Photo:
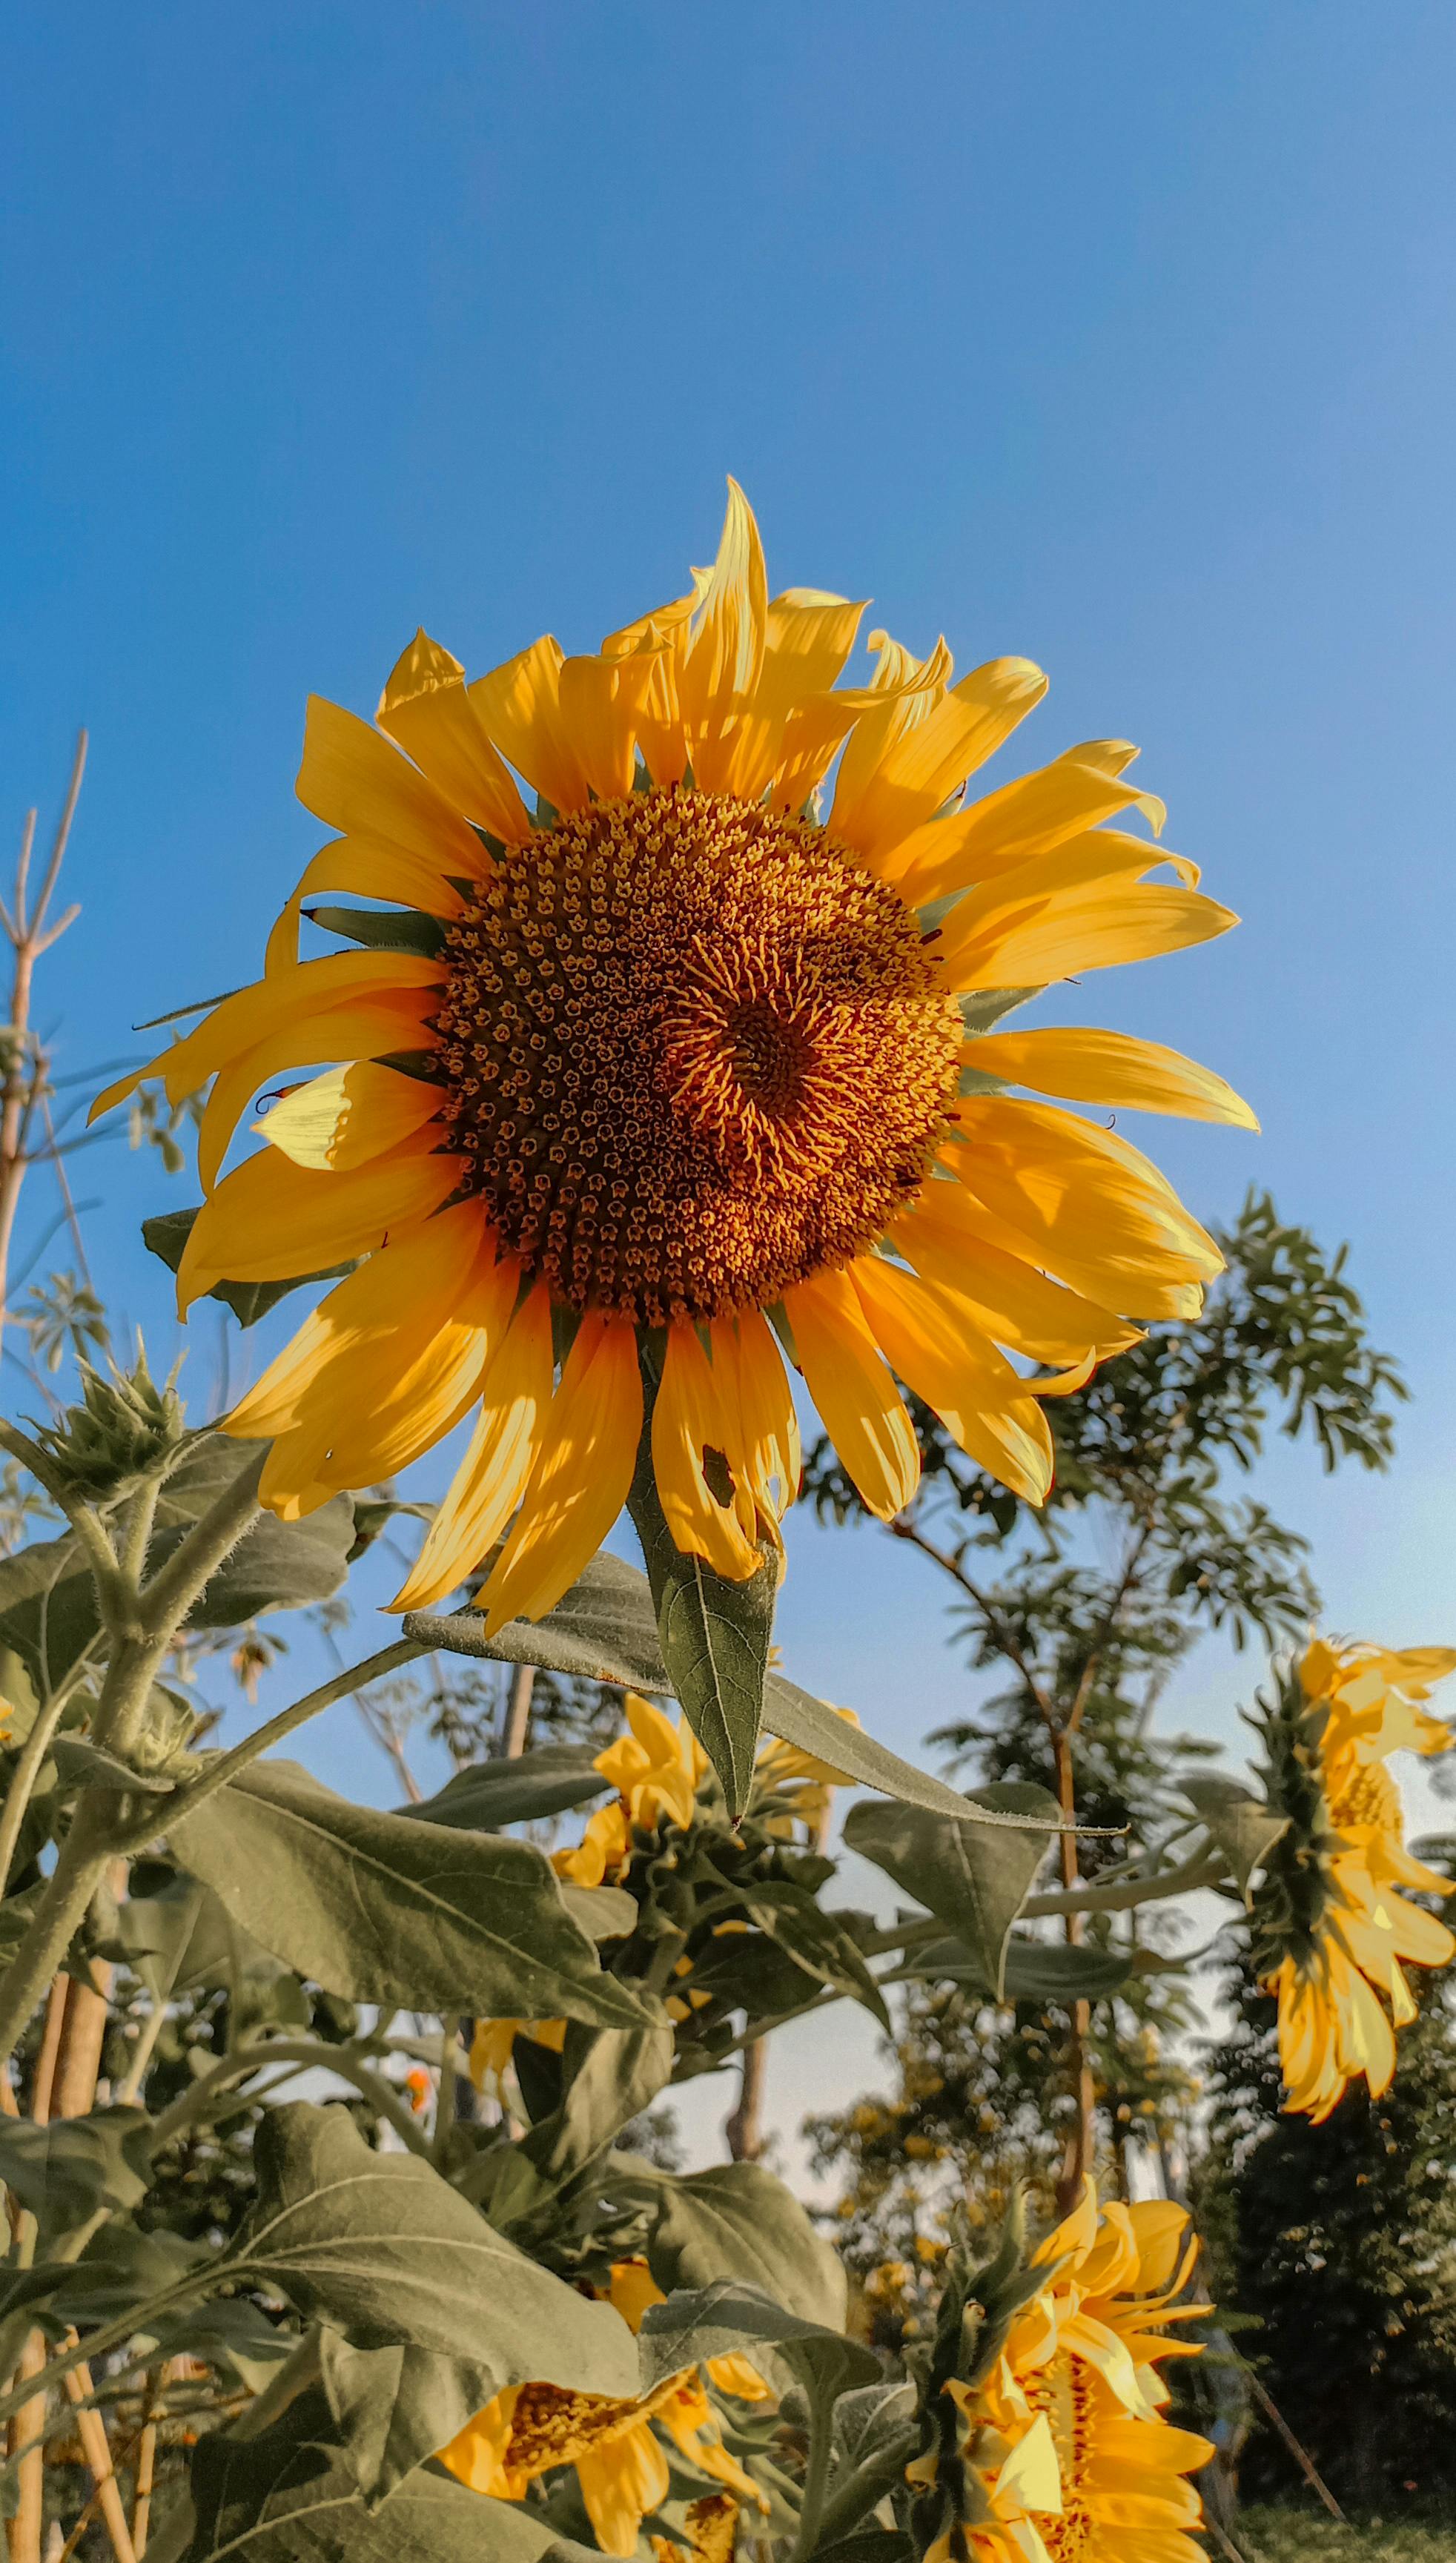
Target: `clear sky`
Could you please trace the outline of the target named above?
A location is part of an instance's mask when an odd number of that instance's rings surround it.
[[[1415,1388],[1393,1477],[1324,1487],[1314,1468],[1278,1461],[1265,1489],[1313,1534],[1334,1623],[1401,1642],[1456,1628],[1451,1077],[1456,189],[1456,16],[1444,0],[1234,0],[1217,11],[1153,0],[990,5],[555,0],[548,10],[436,0],[251,0],[247,9],[73,4],[6,16],[0,102],[0,847],[34,798],[53,809],[79,721],[95,742],[71,868],[86,912],[49,980],[69,1070],[135,1053],[133,1022],[251,975],[265,929],[319,834],[291,794],[310,690],[365,710],[419,621],[478,672],[548,628],[577,649],[669,593],[714,549],[728,470],[757,506],[773,579],[875,598],[875,617],[922,651],[943,629],[962,667],[1008,651],[1036,657],[1053,679],[1019,761],[1107,732],[1144,742],[1143,778],[1169,801],[1168,838],[1247,920],[1233,939],[1084,988],[1077,1010],[1208,1059],[1256,1102],[1265,1134],[1139,1127],[1202,1216],[1230,1214],[1251,1179],[1328,1240],[1351,1239],[1352,1273]],[[781,1635],[792,1670],[909,1748],[956,1694],[934,1592],[873,1533],[830,1540],[806,1528],[792,1543]],[[134,1240],[143,1213],[193,1196],[110,1141],[76,1161],[99,1281],[171,1353],[167,1290]],[[360,1794],[390,1794],[341,1708],[315,1747],[322,1768]],[[1212,1650],[1185,1676],[1177,1709],[1227,1733],[1235,1674]]]

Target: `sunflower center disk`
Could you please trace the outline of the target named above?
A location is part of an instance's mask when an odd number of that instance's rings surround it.
[[[680,788],[595,804],[534,835],[500,867],[446,940],[447,986],[438,1021],[452,1140],[504,1243],[567,1304],[619,1311],[651,1324],[770,1303],[790,1284],[863,1252],[917,1195],[954,1103],[961,1026],[906,907],[817,828],[728,798]]]

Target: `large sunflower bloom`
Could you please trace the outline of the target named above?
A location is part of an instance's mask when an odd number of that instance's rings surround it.
[[[654,1333],[653,1465],[675,1540],[735,1579],[750,1575],[797,1487],[800,1452],[785,1347],[868,1507],[889,1518],[915,1491],[920,1454],[898,1378],[924,1399],[980,1466],[1033,1502],[1046,1492],[1053,1454],[1039,1399],[1133,1340],[1131,1321],[1190,1314],[1221,1259],[1153,1166],[1122,1138],[1039,1097],[1251,1122],[1225,1084],[1170,1052],[1103,1031],[988,1032],[1013,994],[1204,940],[1232,923],[1181,860],[1105,821],[1162,810],[1123,779],[1133,748],[1096,740],[968,805],[962,787],[1046,691],[1026,660],[995,660],[956,683],[943,642],[922,663],[880,632],[871,685],[837,689],[863,609],[819,590],[769,596],[756,524],[734,486],[717,563],[681,598],[610,636],[598,655],[569,658],[547,637],[478,681],[421,633],[388,679],[374,727],[322,699],[311,700],[299,797],[337,834],[310,864],[270,942],[263,980],[229,997],[153,1065],[177,1098],[211,1084],[198,1144],[205,1199],[178,1272],[181,1310],[222,1280],[268,1282],[358,1261],[228,1420],[230,1432],[271,1441],[262,1499],[287,1518],[405,1467],[474,1411],[472,1439],[397,1607],[438,1601],[507,1534],[483,1598],[489,1629],[548,1610],[599,1547],[626,1498],[645,1408],[638,1337]],[[366,948],[299,961],[302,901],[343,890],[394,906],[319,913]],[[236,1126],[261,1088],[310,1066],[322,1070],[255,1124],[267,1145],[223,1176]],[[831,808],[820,818],[818,789],[839,756]],[[1009,1353],[1055,1374],[1030,1387]]]
[[[1048,2276],[1013,2319],[999,2354],[980,2378],[944,2387],[957,2409],[967,2515],[940,2531],[926,2563],[1202,2563],[1190,2533],[1202,2515],[1198,2494],[1185,2478],[1214,2453],[1207,2440],[1169,2425],[1162,2416],[1169,2394],[1155,2363],[1171,2354],[1197,2354],[1200,2344],[1167,2339],[1165,2326],[1207,2313],[1208,2307],[1175,2303],[1187,2281],[1197,2247],[1187,2244],[1187,2211],[1166,2202],[1114,2205],[1100,2214],[1091,2181],[1078,2208],[1033,2257]],[[931,2481],[936,2460],[926,2458],[911,2468],[912,2480]]]
[[[1352,2081],[1363,2076],[1374,2097],[1386,2090],[1396,2067],[1396,2032],[1416,2016],[1405,1965],[1443,1966],[1456,1956],[1456,1938],[1442,1921],[1397,1891],[1402,1886],[1433,1895],[1450,1895],[1453,1882],[1414,1860],[1405,1848],[1401,1803],[1385,1757],[1401,1748],[1429,1756],[1450,1748],[1454,1736],[1423,1705],[1435,1683],[1456,1668],[1456,1650],[1391,1650],[1314,1641],[1301,1663],[1298,1686],[1266,1720],[1272,1805],[1290,1818],[1290,1831],[1273,1856],[1255,1903],[1255,1927],[1265,1989],[1277,1997],[1279,2048],[1289,2109],[1324,2121]]]

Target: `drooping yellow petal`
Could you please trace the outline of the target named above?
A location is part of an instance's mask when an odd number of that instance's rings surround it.
[[[966,1047],[966,1063],[987,1074],[1040,1092],[1080,1102],[1178,1115],[1258,1130],[1259,1124],[1249,1105],[1215,1073],[1163,1046],[1098,1028],[1057,1028],[981,1035]]]
[[[520,1303],[483,1380],[481,1411],[465,1455],[407,1580],[389,1607],[398,1611],[428,1608],[440,1600],[481,1564],[504,1531],[529,1480],[551,1402],[553,1369],[548,1291],[537,1284]]]
[[[181,1314],[218,1281],[259,1282],[289,1280],[368,1253],[439,1209],[460,1180],[460,1161],[445,1154],[375,1161],[343,1174],[296,1167],[274,1150],[266,1150],[229,1174],[201,1209],[189,1237],[178,1273],[178,1307]]]
[[[395,739],[459,812],[509,846],[522,842],[531,826],[510,771],[492,743],[466,688],[462,664],[420,630],[390,673],[376,714],[379,726]]]
[[[871,1256],[859,1258],[850,1273],[873,1335],[897,1373],[937,1413],[954,1439],[997,1479],[1033,1504],[1043,1502],[1052,1478],[1053,1452],[1049,1430],[1037,1402],[1022,1391],[1018,1376],[978,1329],[975,1310],[945,1287]]]
[[[584,2450],[575,2460],[581,2494],[598,2544],[606,2555],[628,2558],[636,2553],[643,2516],[658,2507],[666,2497],[671,2483],[666,2455],[648,2424],[641,2422],[599,2448]]]
[[[949,689],[926,715],[891,741],[860,789],[845,791],[846,766],[842,766],[831,825],[833,834],[873,864],[895,844],[928,822],[1004,740],[1047,690],[1046,676],[1029,661],[1010,658],[987,663]]]
[[[519,1267],[514,1258],[498,1258],[488,1239],[458,1303],[423,1342],[376,1337],[351,1362],[347,1403],[340,1414],[336,1393],[327,1448],[317,1475],[338,1489],[381,1481],[409,1466],[461,1421],[481,1393],[488,1365],[505,1335],[518,1290]],[[311,1419],[311,1402],[305,1402],[300,1419],[306,1429]]]
[[[641,1426],[643,1400],[634,1326],[629,1322],[590,1311],[583,1319],[566,1360],[518,1520],[480,1599],[487,1611],[486,1636],[493,1636],[513,1618],[536,1619],[552,1607],[595,1554],[622,1509],[632,1478]]]
[[[852,1282],[845,1273],[823,1272],[786,1292],[784,1301],[799,1363],[811,1396],[844,1467],[869,1510],[888,1520],[908,1504],[920,1479],[920,1455],[910,1414],[877,1348]]]
[[[482,870],[483,848],[465,819],[440,790],[387,739],[351,711],[314,694],[309,698],[304,754],[295,790],[304,806],[342,835],[382,840],[446,872],[475,877]]]
[[[778,1521],[797,1495],[801,1472],[800,1434],[791,1390],[777,1342],[765,1319],[752,1310],[714,1320],[711,1330],[714,1367],[732,1443],[730,1457],[735,1473],[741,1472],[762,1517]]]
[[[685,1321],[668,1327],[663,1372],[654,1407],[652,1430],[653,1469],[665,1518],[680,1551],[704,1557],[722,1576],[742,1581],[756,1572],[762,1561],[758,1551],[735,1520],[729,1483],[727,1501],[720,1501],[710,1486],[705,1469],[706,1454],[713,1450],[727,1466],[734,1437],[725,1418],[719,1385],[694,1325]]]
[[[1154,1166],[1116,1135],[1048,1105],[999,1096],[966,1097],[958,1108],[958,1143],[944,1151],[943,1162],[970,1194],[1030,1244],[1038,1265],[1129,1316],[1151,1313],[1121,1287],[1116,1302],[1084,1278],[1101,1267],[1120,1265],[1134,1275],[1140,1268],[1154,1280],[1207,1282],[1223,1268],[1216,1244],[1185,1210]]]
[[[325,1060],[352,1059],[434,1046],[428,1027],[439,1000],[434,988],[414,988],[369,995],[283,1022],[265,1038],[221,1067],[204,1109],[198,1137],[198,1171],[204,1190],[211,1192],[240,1119],[266,1082],[283,1070],[305,1068]],[[439,1090],[425,1084],[421,1089],[438,1108]],[[418,1131],[427,1116],[422,1114],[411,1127]],[[411,1131],[405,1130],[397,1144],[407,1144]]]
[[[362,1058],[330,1070],[289,1092],[252,1127],[272,1145],[300,1166],[342,1171],[364,1163],[416,1137],[437,1115],[442,1099],[440,1087]]]

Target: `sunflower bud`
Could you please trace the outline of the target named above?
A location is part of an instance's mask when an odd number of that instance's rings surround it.
[[[67,1409],[60,1425],[40,1429],[37,1440],[77,1493],[99,1499],[109,1496],[156,1473],[183,1437],[184,1412],[171,1377],[159,1388],[150,1377],[143,1349],[139,1345],[136,1365],[128,1375],[111,1367],[107,1376],[82,1363],[83,1401]]]

